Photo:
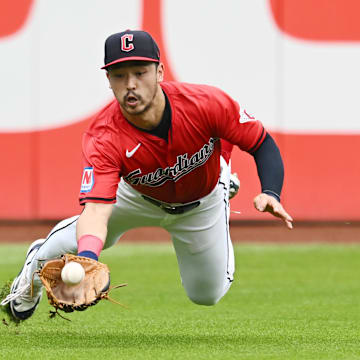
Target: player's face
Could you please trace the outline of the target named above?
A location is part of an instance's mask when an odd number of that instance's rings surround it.
[[[110,69],[107,74],[112,90],[122,109],[125,113],[131,116],[141,115],[151,108],[153,102],[158,90],[158,85],[161,80],[162,82],[163,67],[161,63],[157,68],[156,63],[140,62],[133,61],[135,62],[128,62],[119,66]]]

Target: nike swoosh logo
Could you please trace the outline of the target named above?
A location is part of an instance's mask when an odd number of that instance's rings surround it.
[[[139,143],[134,149],[130,151],[126,150],[126,156],[127,158],[131,158],[135,153],[141,145],[141,143]]]

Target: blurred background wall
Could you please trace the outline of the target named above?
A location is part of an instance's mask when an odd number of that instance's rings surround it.
[[[360,110],[359,103],[360,23],[358,19],[360,4],[358,0],[191,0],[76,0],[0,0],[0,212],[0,219],[21,220],[57,219],[73,215],[82,210],[77,201],[81,177],[81,135],[92,116],[113,98],[102,69],[104,40],[108,35],[127,29],[143,29],[152,33],[160,46],[166,69],[166,79],[215,85],[223,89],[260,120],[276,139],[283,156],[286,170],[282,201],[289,213],[297,220],[359,221],[360,185]],[[252,206],[252,199],[260,190],[252,157],[235,149],[231,163],[241,180],[241,192],[232,202],[232,208],[242,214],[232,214],[232,220],[270,220],[268,215],[256,213]]]

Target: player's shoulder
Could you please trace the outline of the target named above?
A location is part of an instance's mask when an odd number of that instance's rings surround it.
[[[214,86],[203,84],[186,83],[186,82],[167,81],[161,83],[161,86],[166,93],[173,96],[194,96],[200,98],[207,98],[215,96],[219,96],[226,93],[220,89]]]
[[[165,92],[170,98],[170,100],[176,99],[178,104],[187,106],[187,109],[191,109],[203,111],[207,113],[217,113],[221,112],[225,109],[230,109],[230,112],[238,112],[239,107],[236,101],[231,98],[226,92],[217,87],[204,84],[197,84],[178,82],[164,82],[161,86]]]
[[[112,158],[117,158],[118,154],[118,149],[116,145],[120,141],[118,141],[121,131],[121,121],[122,117],[117,100],[115,99],[104,107],[96,114],[92,118],[88,127],[82,137],[82,146],[83,150],[88,156],[94,153],[106,154]]]
[[[90,136],[95,137],[100,137],[104,136],[104,133],[115,131],[116,132],[117,125],[118,121],[117,121],[121,116],[121,114],[118,103],[116,99],[112,101],[95,114],[91,119],[88,127],[85,133]]]

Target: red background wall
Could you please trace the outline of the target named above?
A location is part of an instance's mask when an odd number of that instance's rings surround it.
[[[70,216],[80,211],[77,200],[81,174],[81,135],[88,123],[88,119],[81,119],[69,125],[49,130],[26,132],[0,133],[1,174],[0,185],[0,219],[52,219]],[[358,189],[360,176],[360,163],[358,159],[360,134],[304,134],[284,132],[273,132],[284,158],[286,172],[282,202],[296,220],[360,220],[360,216],[357,205],[360,201],[360,193]],[[360,26],[356,16],[360,9],[357,1],[346,1],[346,7],[343,1],[319,1],[316,8],[313,1],[271,0],[270,5],[276,25],[287,35],[313,41],[360,41]],[[238,173],[242,183],[240,193],[232,202],[233,209],[241,211],[241,215],[233,214],[232,219],[269,219],[267,215],[257,213],[252,207],[252,199],[260,190],[254,163],[249,155],[235,149],[232,160],[233,170]],[[31,7],[33,1],[25,0],[14,2],[7,0],[0,0],[0,38],[8,36],[22,28]],[[162,17],[162,1],[152,1],[142,0],[143,21],[142,28],[151,32],[159,43],[162,54],[166,54],[163,36]],[[175,80],[170,64],[165,55],[164,60],[167,71],[166,75],[168,80]]]

